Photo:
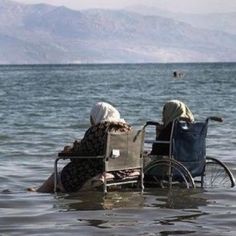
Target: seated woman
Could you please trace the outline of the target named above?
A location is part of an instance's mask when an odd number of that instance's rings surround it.
[[[170,100],[164,105],[162,113],[162,122],[164,123],[156,127],[156,141],[160,140],[165,141],[169,141],[170,139],[172,124],[172,122],[176,119],[184,120],[188,122],[194,122],[194,117],[192,113],[188,107],[182,102],[178,100]],[[150,155],[168,155],[169,153],[169,144],[162,144],[154,143],[152,147],[152,149]]]
[[[65,146],[64,150],[58,155],[96,156],[105,154],[106,147],[107,135],[108,131],[118,132],[127,132],[131,130],[131,126],[127,124],[124,120],[120,118],[120,114],[116,108],[109,104],[104,102],[99,102],[95,104],[90,113],[90,120],[91,126],[86,132],[83,138],[79,141],[75,141],[72,147]],[[60,174],[60,190],[63,192],[75,192],[81,190],[85,184],[88,181],[96,176],[103,174],[103,159],[72,159],[62,170]],[[39,192],[53,192],[54,186],[54,175],[51,175],[41,187],[36,190]],[[128,170],[124,171],[117,171],[111,174],[116,178],[121,178],[125,177],[133,172],[132,170]]]

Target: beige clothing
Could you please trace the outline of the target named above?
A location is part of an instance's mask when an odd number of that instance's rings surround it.
[[[90,116],[95,125],[99,123],[106,122],[106,121],[111,122],[120,122],[125,123],[124,119],[121,119],[119,111],[110,104],[109,104],[105,102],[97,102],[93,107],[90,113]]]
[[[163,110],[163,119],[164,127],[165,127],[171,122],[175,120],[175,119],[182,118],[189,120],[189,122],[193,122],[194,121],[194,117],[192,113],[188,107],[182,102],[178,100],[171,100],[164,105]]]

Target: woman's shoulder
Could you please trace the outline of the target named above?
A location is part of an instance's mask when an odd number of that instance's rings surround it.
[[[131,130],[132,129],[131,125],[128,124],[124,122],[109,122],[107,125],[109,131],[114,131],[127,132]]]
[[[86,131],[86,136],[90,134],[98,133],[117,132],[117,131],[122,132],[127,132],[131,130],[133,128],[130,125],[124,122],[115,122],[105,121],[107,122],[102,122],[92,126]]]
[[[118,131],[123,132],[130,131],[132,129],[130,125],[124,122],[117,122],[105,121],[91,127],[91,130],[96,130],[113,131]]]
[[[157,138],[159,139],[157,140],[169,140],[171,132],[172,127],[172,123],[171,121],[168,125],[161,130]]]

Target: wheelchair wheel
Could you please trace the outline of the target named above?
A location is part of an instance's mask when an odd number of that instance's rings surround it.
[[[212,157],[206,157],[206,161],[205,170],[203,178],[203,187],[208,188],[230,188],[235,186],[235,181],[234,177],[232,173],[226,165],[217,159]]]
[[[189,171],[182,164],[177,161],[173,159],[162,159],[153,161],[148,164],[144,169],[144,183],[146,186],[155,187],[168,188],[176,186],[180,187],[189,188],[195,188],[195,184],[193,179]]]

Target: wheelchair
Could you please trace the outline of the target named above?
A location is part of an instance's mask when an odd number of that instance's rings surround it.
[[[223,119],[218,117],[209,117],[203,122],[196,122],[192,123],[182,120],[176,120],[172,122],[172,125],[169,140],[156,140],[156,141],[145,139],[145,144],[169,145],[168,146],[169,153],[165,156],[153,155],[146,155],[145,158],[150,160],[144,166],[144,184],[151,187],[155,186],[163,188],[171,188],[175,186],[180,186],[186,188],[194,188],[198,187],[207,188],[231,188],[235,186],[235,180],[233,175],[229,168],[222,162],[216,158],[207,156],[206,153],[206,141],[208,125],[209,121],[223,122]],[[147,121],[143,128],[147,130],[147,126],[154,126],[161,125],[157,122]]]
[[[58,164],[59,160],[82,159],[103,159],[104,178],[103,189],[104,194],[108,192],[108,187],[114,186],[131,185],[136,185],[143,192],[144,187],[143,182],[143,154],[144,134],[144,130],[143,129],[139,130],[135,130],[128,132],[123,133],[117,132],[108,132],[107,138],[106,149],[104,155],[98,156],[84,156],[63,154],[59,153],[54,163],[54,193],[58,192],[59,175]],[[107,179],[106,174],[107,173],[121,170],[136,170],[138,171],[136,175],[127,177],[122,179]]]

